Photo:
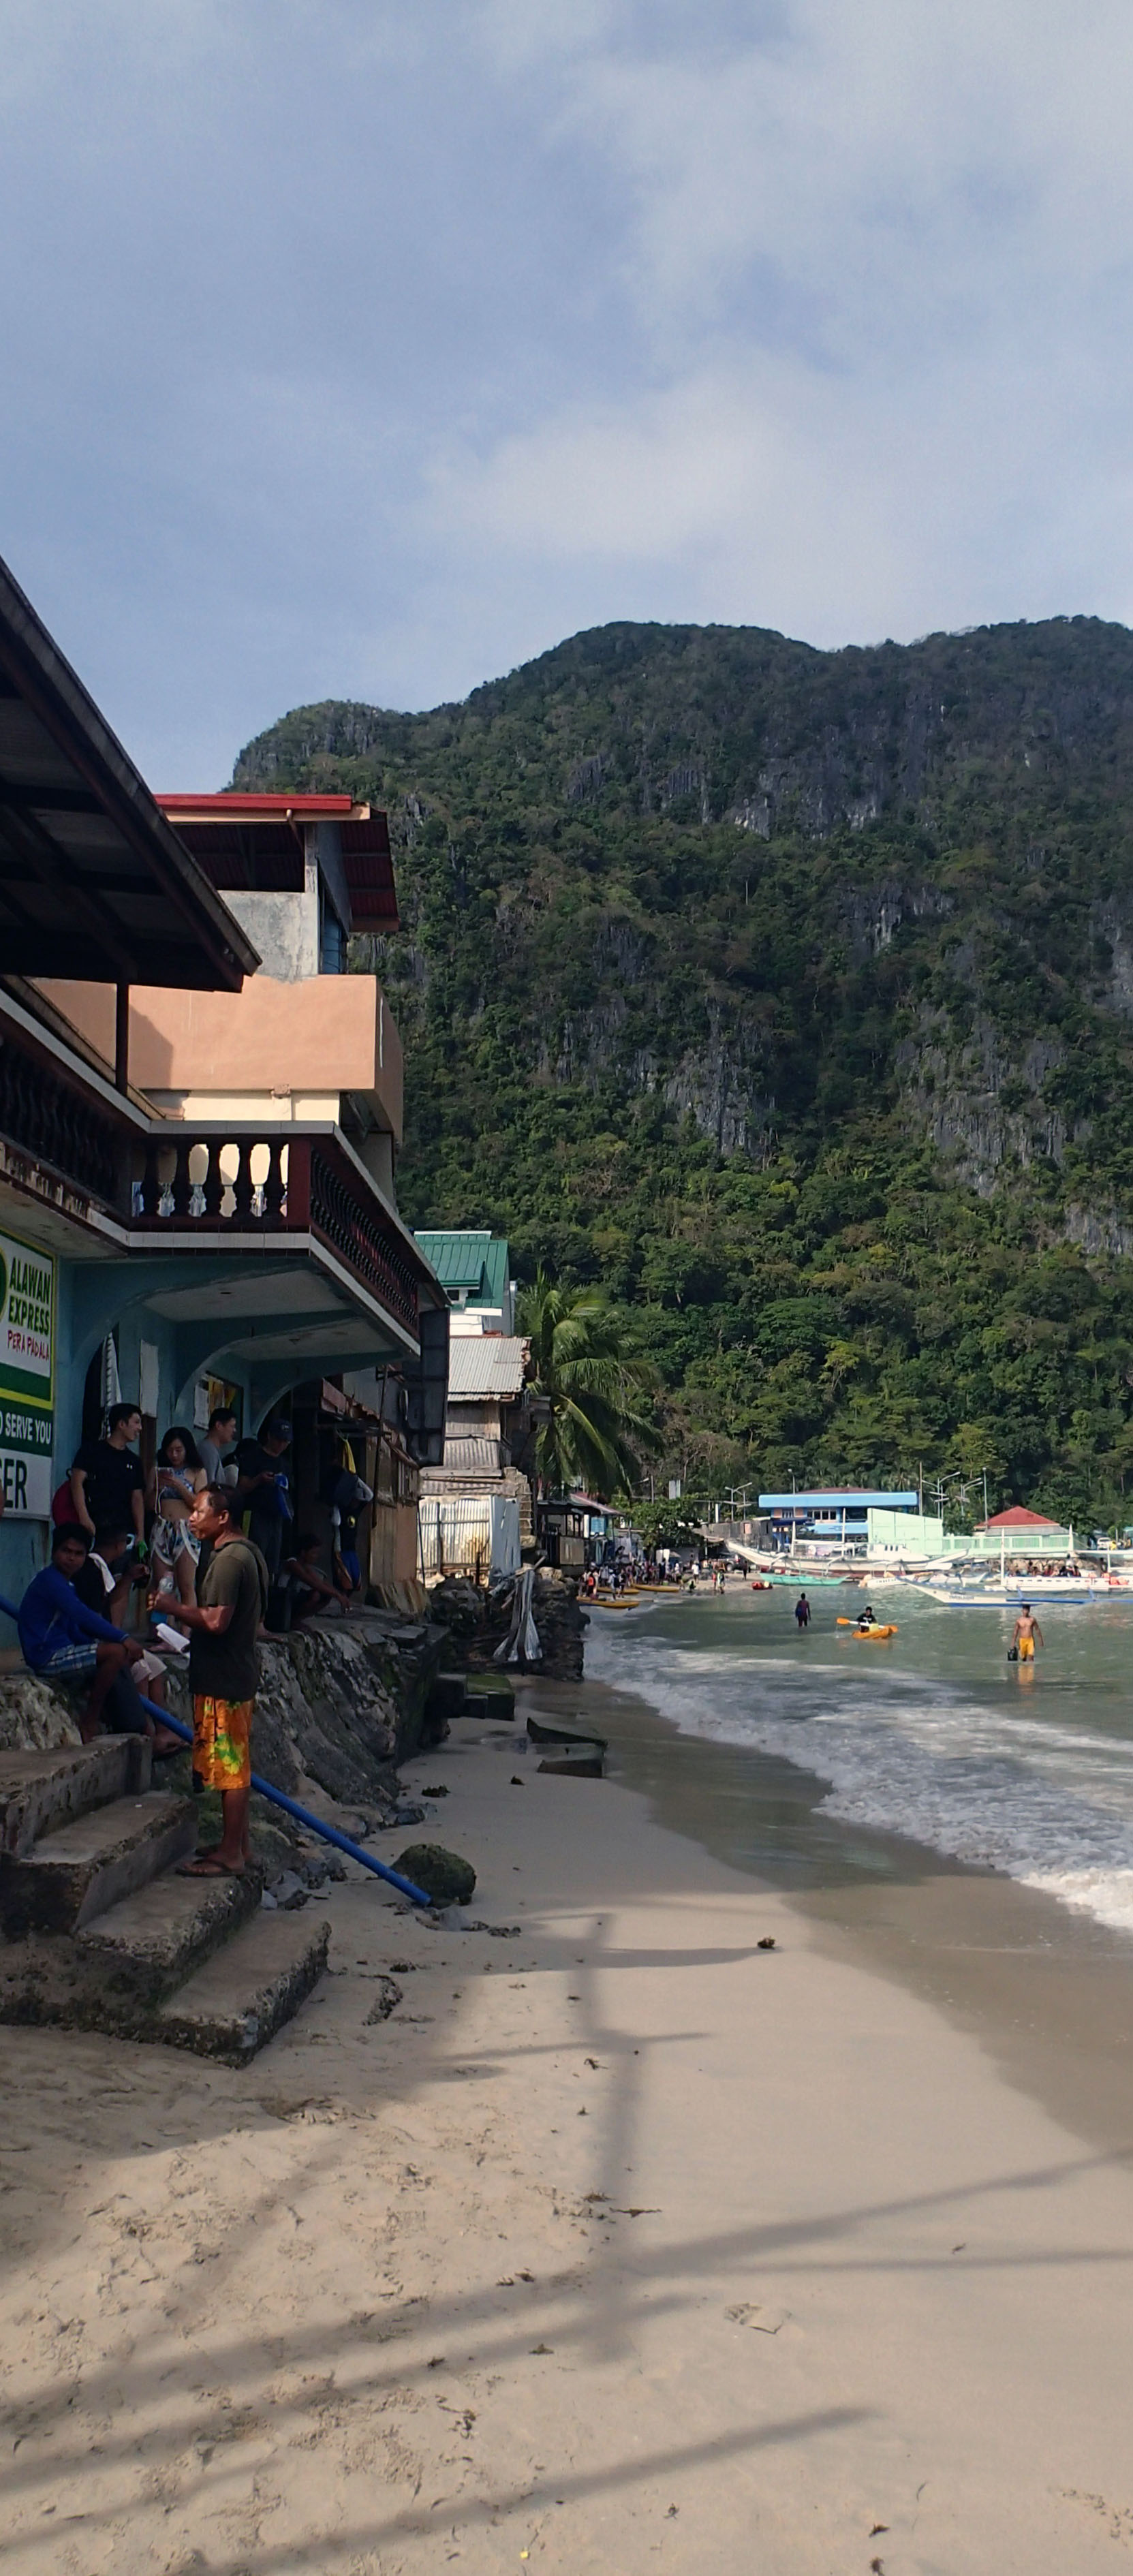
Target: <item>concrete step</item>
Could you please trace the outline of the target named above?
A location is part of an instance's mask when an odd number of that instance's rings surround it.
[[[253,1866],[243,1877],[196,1879],[169,1874],[158,1877],[81,1928],[74,1937],[76,1964],[93,1993],[153,2008],[180,1986],[259,1909],[263,1874]]]
[[[307,1913],[260,1912],[159,2009],[142,2035],[238,2066],[249,2061],[297,2011],[324,1971],[331,1930],[325,1918],[311,1923]]]
[[[152,1791],[82,1814],[35,1843],[30,1853],[0,1859],[0,1927],[10,1940],[34,1931],[56,1934],[74,1932],[193,1851],[197,1832],[194,1799],[168,1792]]]
[[[23,1856],[41,1836],[53,1832],[74,1817],[111,1802],[129,1793],[140,1794],[150,1787],[150,1746],[144,1739],[109,1734],[87,1744],[42,1751],[13,1750],[0,1753],[0,1854]]]
[[[429,1687],[428,1700],[429,1717],[449,1721],[463,1713],[466,1698],[467,1676],[463,1670],[442,1670],[435,1674]]]
[[[466,1677],[466,1691],[462,1714],[471,1717],[499,1720],[514,1719],[515,1705],[514,1684],[502,1672],[470,1671]]]

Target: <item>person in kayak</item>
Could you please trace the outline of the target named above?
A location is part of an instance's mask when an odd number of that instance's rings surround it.
[[[809,1602],[804,1590],[800,1595],[795,1607],[795,1618],[800,1633],[806,1629],[810,1622],[811,1613]]]
[[[1020,1663],[1034,1662],[1036,1646],[1043,1646],[1045,1641],[1037,1621],[1032,1613],[1029,1605],[1024,1604],[1016,1623],[1012,1643],[1017,1652],[1017,1658]]]
[[[877,1624],[876,1617],[871,1605],[866,1604],[859,1616],[857,1623],[859,1630],[868,1632]]]

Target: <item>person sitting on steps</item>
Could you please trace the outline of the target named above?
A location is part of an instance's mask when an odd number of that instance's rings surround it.
[[[285,1560],[284,1568],[291,1592],[291,1621],[293,1626],[320,1611],[336,1607],[341,1615],[348,1615],[348,1604],[339,1588],[322,1575],[317,1564],[321,1544],[316,1532],[302,1532],[297,1535],[293,1551]]]
[[[73,1582],[89,1553],[89,1538],[84,1528],[68,1524],[54,1532],[50,1565],[33,1578],[19,1603],[18,1626],[21,1649],[29,1668],[48,1679],[66,1682],[89,1676],[91,1689],[78,1727],[84,1744],[92,1741],[101,1730],[104,1709],[112,1732],[155,1737],[155,1725],[142,1707],[130,1668],[140,1661],[144,1652],[139,1642],[80,1601]],[[155,1742],[155,1750],[179,1749],[175,1737]]]
[[[131,1591],[150,1582],[150,1569],[134,1556],[132,1533],[122,1530],[100,1531],[73,1582],[79,1601],[125,1631],[127,1627]],[[158,1707],[165,1707],[167,1657],[151,1642],[147,1642],[131,1673],[140,1692]],[[156,1753],[173,1752],[180,1749],[179,1740],[164,1730],[155,1744]]]

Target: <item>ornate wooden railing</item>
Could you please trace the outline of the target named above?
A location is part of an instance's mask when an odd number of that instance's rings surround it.
[[[75,1083],[68,1082],[43,1058],[6,1035],[0,1038],[0,1137],[36,1165],[42,1165],[84,1198],[97,1200],[112,1214],[125,1219],[129,1206],[129,1132]]]
[[[175,1126],[170,1121],[154,1128],[136,1161],[132,1189],[131,1230],[160,1239],[172,1234],[213,1235],[236,1244],[243,1237],[287,1239],[301,1233],[316,1238],[416,1339],[418,1324],[418,1273],[380,1199],[331,1135],[308,1136],[293,1126],[265,1133],[252,1126]]]

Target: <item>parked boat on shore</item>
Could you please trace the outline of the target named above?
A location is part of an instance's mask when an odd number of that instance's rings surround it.
[[[921,1595],[939,1606],[1012,1609],[1040,1604],[1044,1607],[1079,1607],[1120,1597],[1105,1580],[1097,1581],[1087,1578],[1011,1579],[1003,1584],[997,1579],[981,1584],[952,1584],[933,1583],[918,1586]]]

